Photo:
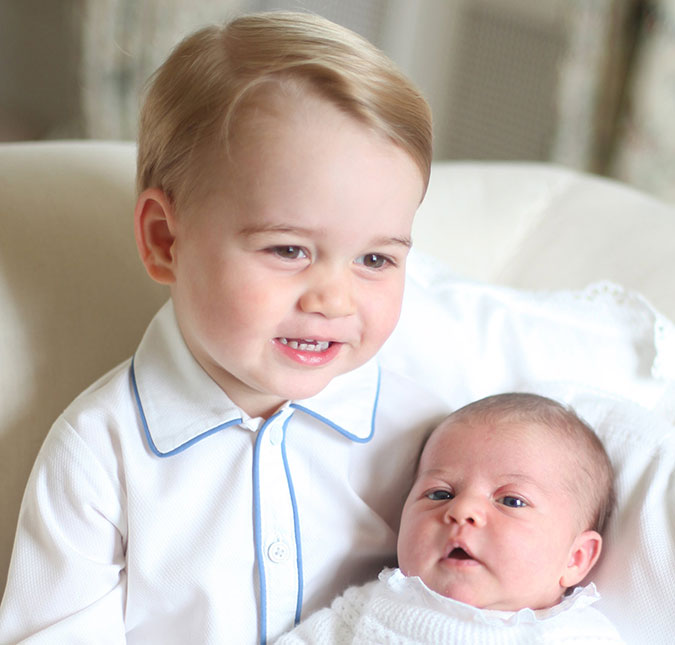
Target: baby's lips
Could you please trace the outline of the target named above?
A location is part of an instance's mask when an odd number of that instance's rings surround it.
[[[453,541],[448,545],[446,550],[448,559],[463,560],[474,560],[478,561],[474,554],[464,542]]]
[[[453,559],[473,559],[465,550],[460,547],[455,547],[448,555],[447,557]]]

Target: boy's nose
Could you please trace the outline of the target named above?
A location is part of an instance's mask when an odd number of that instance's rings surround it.
[[[318,313],[328,318],[342,317],[354,314],[356,310],[352,289],[351,276],[337,271],[323,273],[309,285],[300,298],[300,309],[306,313]]]
[[[479,527],[484,526],[485,522],[485,514],[478,499],[466,496],[458,496],[448,503],[443,516],[445,523],[462,525],[467,524]]]

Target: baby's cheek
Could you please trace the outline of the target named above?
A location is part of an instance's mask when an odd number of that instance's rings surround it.
[[[419,567],[420,553],[425,552],[423,537],[418,530],[413,529],[410,518],[407,518],[404,513],[402,519],[397,546],[398,565],[405,575],[419,575]]]

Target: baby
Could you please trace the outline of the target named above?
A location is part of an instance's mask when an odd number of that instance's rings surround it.
[[[398,542],[399,569],[382,571],[378,580],[361,587],[352,587],[329,608],[318,612],[277,643],[285,645],[301,642],[332,643],[372,642],[423,643],[521,643],[573,641],[577,643],[623,642],[607,618],[590,606],[598,597],[593,584],[568,592],[585,578],[600,556],[603,532],[614,502],[612,466],[598,437],[575,413],[552,400],[532,394],[494,395],[463,407],[446,418],[432,433],[421,453],[416,478],[403,509]]]

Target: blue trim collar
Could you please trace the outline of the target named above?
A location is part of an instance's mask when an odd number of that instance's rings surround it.
[[[141,423],[150,449],[156,456],[167,457],[180,453],[200,441],[230,427],[241,426],[248,428],[248,418],[229,398],[201,367],[187,348],[177,324],[171,300],[161,308],[150,324],[131,363],[130,380]],[[379,393],[380,370],[374,359],[361,367],[336,378],[321,392],[312,398],[289,403],[297,411],[305,413],[353,441],[366,442],[372,437]]]

